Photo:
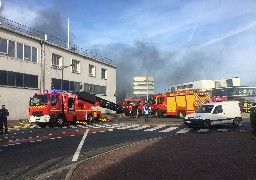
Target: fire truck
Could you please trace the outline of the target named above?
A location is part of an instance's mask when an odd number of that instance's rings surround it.
[[[187,114],[194,113],[200,105],[204,104],[210,101],[210,97],[208,93],[204,91],[199,91],[185,90],[183,91],[175,91],[175,92],[156,95],[153,97],[155,98],[151,105],[151,108],[153,112],[157,117],[172,116],[178,116],[178,118],[184,118]]]
[[[137,113],[138,116],[142,115],[142,110],[145,103],[145,101],[141,99],[137,98],[128,98],[130,99],[125,99],[125,101],[123,103],[123,108],[125,112],[125,115],[128,116],[134,115],[132,110],[133,110],[134,107],[136,107],[138,111],[138,115]]]
[[[120,107],[116,104],[98,97],[92,94],[86,92],[76,93],[62,92],[54,91],[49,93],[48,92],[40,94],[36,94],[30,99],[29,110],[29,114],[30,118],[29,119],[30,123],[34,123],[38,125],[43,128],[49,125],[54,125],[61,126],[65,123],[75,123],[78,121],[86,121],[90,123],[103,117],[100,110],[95,110],[92,108],[98,106],[116,111],[122,111],[122,107]]]
[[[213,96],[215,97],[211,97],[211,101],[214,102],[218,102],[227,101],[227,96]]]

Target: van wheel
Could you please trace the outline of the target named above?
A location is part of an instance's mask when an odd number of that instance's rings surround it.
[[[203,126],[205,129],[209,129],[211,125],[211,122],[209,120],[205,120],[203,124]]]
[[[235,127],[238,127],[240,122],[239,119],[240,118],[235,118],[233,121],[232,125]]]
[[[184,112],[186,111],[178,111],[178,118],[180,119],[184,118],[186,113]]]

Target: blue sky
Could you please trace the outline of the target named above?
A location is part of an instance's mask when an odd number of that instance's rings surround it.
[[[62,30],[64,40],[67,27],[67,18],[70,17],[71,35],[71,39],[73,43],[82,48],[90,50],[109,58],[113,60],[112,63],[118,66],[117,86],[119,91],[123,91],[122,87],[127,91],[132,91],[132,80],[133,76],[140,76],[148,74],[155,76],[156,93],[161,92],[172,84],[204,79],[219,79],[233,77],[241,77],[241,85],[256,86],[255,70],[256,60],[256,0],[250,0],[146,0],[43,0],[2,0],[2,5],[1,14],[5,17],[32,27],[37,23],[47,24],[48,33],[51,33],[51,28],[56,29],[56,23]],[[48,24],[43,17],[50,21],[55,21]]]

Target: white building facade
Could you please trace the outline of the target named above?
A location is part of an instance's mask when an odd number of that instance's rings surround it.
[[[143,77],[134,77],[134,81],[133,85],[134,91],[134,96],[139,98],[146,99],[153,95],[154,95],[154,78],[151,76],[147,76]]]
[[[238,77],[231,77],[233,78],[229,78],[218,80],[201,80],[185,83],[174,85],[173,84],[170,88],[171,92],[177,91],[180,90],[200,90],[209,91],[215,89],[221,88],[236,87],[240,86],[240,78]]]
[[[47,41],[47,38],[43,39],[23,33],[19,31],[0,25],[0,105],[5,104],[10,113],[9,119],[27,119],[28,117],[29,99],[36,93],[40,93],[53,90],[53,89],[71,91],[75,91],[78,89],[95,94],[100,97],[115,103],[116,99],[115,95],[116,89],[116,66],[88,57],[68,48]],[[104,111],[109,113],[109,110],[98,108]]]

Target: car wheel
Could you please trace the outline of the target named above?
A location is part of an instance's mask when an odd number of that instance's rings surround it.
[[[209,129],[211,125],[211,122],[209,120],[205,120],[203,124],[203,126],[205,129]]]
[[[233,121],[232,125],[235,127],[238,127],[240,122],[239,119],[240,118],[235,118]]]
[[[45,128],[47,125],[48,124],[36,124],[41,128]]]

